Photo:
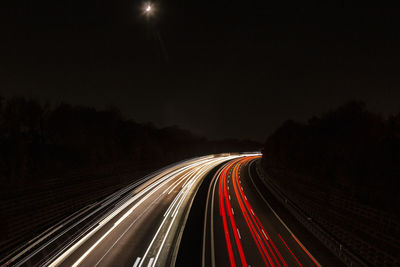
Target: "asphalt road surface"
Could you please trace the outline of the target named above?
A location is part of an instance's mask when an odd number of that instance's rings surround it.
[[[206,213],[204,227],[202,265],[207,266],[321,266],[317,256],[312,255],[300,240],[296,237],[285,223],[267,202],[261,197],[250,171],[250,167],[259,156],[251,156],[232,160],[224,165],[216,174],[210,184],[206,204]]]
[[[166,170],[141,186],[135,195],[97,225],[87,234],[53,261],[49,266],[133,266],[137,267],[144,266],[164,266],[173,264],[179,245],[179,239],[183,230],[192,199],[205,174],[219,164],[236,156],[215,157],[211,156],[187,162]]]
[[[14,252],[6,259],[4,266],[19,266],[24,265],[33,266],[168,266],[174,264],[178,250],[180,241],[194,196],[203,179],[209,171],[222,163],[245,155],[233,154],[221,154],[192,159],[172,165],[157,172],[93,205],[82,210],[49,229]]]
[[[196,193],[207,174],[214,170],[215,174],[207,185],[208,193],[202,209],[194,212],[205,214],[203,228],[198,232],[203,235],[202,248],[198,253],[202,255],[202,266],[321,266],[319,259],[320,255],[313,255],[302,242],[289,228],[263,196],[257,186],[257,181],[250,170],[256,160],[260,159],[260,153],[228,154],[213,155],[192,159],[174,164],[158,171],[92,205],[72,215],[46,231],[11,254],[6,260],[4,266],[131,266],[136,267],[171,266],[175,264],[185,225]]]

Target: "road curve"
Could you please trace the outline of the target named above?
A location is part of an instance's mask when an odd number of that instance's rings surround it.
[[[44,266],[165,266],[174,265],[184,227],[192,202],[197,190],[206,174],[220,164],[246,155],[232,154],[223,154],[195,158],[172,165],[149,176],[141,181],[121,190],[105,199],[88,207],[66,219],[29,242],[18,251],[11,254],[5,265],[19,266],[23,265]]]
[[[135,267],[174,266],[180,243],[192,203],[201,184],[207,175],[213,170],[214,175],[210,183],[205,185],[207,199],[200,201],[205,210],[196,210],[196,214],[204,212],[203,236],[202,249],[193,250],[202,254],[201,266],[208,266],[321,266],[319,260],[311,254],[274,210],[257,187],[257,180],[252,176],[255,161],[260,159],[260,153],[228,154],[212,155],[183,161],[166,167],[128,186],[100,201],[82,209],[49,229],[14,252],[2,262],[3,266],[130,266]],[[192,265],[198,266],[198,260],[192,261]]]
[[[104,219],[88,233],[53,261],[49,266],[108,266],[112,265],[141,267],[142,266],[164,266],[173,264],[179,245],[179,239],[184,227],[190,204],[195,194],[197,189],[206,173],[221,163],[238,156],[230,156],[216,157],[212,156],[193,160],[174,167],[163,172],[141,186],[133,197],[125,202],[116,210]]]
[[[205,216],[203,237],[202,266],[321,266],[318,261],[306,248],[279,217],[268,203],[259,200],[261,195],[250,172],[250,167],[260,156],[251,156],[232,160],[221,167],[214,177],[209,187],[205,210]]]

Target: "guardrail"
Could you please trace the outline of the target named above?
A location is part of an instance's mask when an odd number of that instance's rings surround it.
[[[299,222],[303,225],[318,239],[335,255],[346,265],[355,267],[360,266],[370,266],[368,264],[353,252],[317,223],[313,221],[311,217],[305,212],[283,192],[279,186],[275,184],[273,180],[263,171],[260,165],[260,161],[257,161],[256,166],[256,171],[258,175],[263,183],[268,189],[287,209]]]

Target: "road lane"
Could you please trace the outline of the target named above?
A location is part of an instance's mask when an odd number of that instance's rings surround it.
[[[249,167],[260,156],[250,156],[243,158],[235,159],[222,166],[211,182],[208,193],[208,198],[205,209],[206,213],[203,237],[203,266],[320,266],[319,262],[305,247],[299,240],[262,200],[257,192],[249,172]]]
[[[174,261],[174,250],[180,242],[177,235],[184,226],[184,222],[187,209],[186,208],[205,174],[213,168],[224,161],[229,160],[238,156],[227,156],[225,157],[207,157],[180,166],[171,172],[163,173],[144,185],[133,198],[124,203],[120,208],[102,221],[90,232],[57,258],[51,265],[74,266],[106,266],[112,263],[125,266],[133,266],[137,261],[137,266],[161,266]]]
[[[224,162],[246,156],[237,154],[220,154],[191,159],[171,165],[111,195],[105,199],[86,208],[50,229],[18,251],[13,252],[7,260],[9,264],[19,266],[25,264],[36,266],[156,266],[174,265],[181,238],[193,199],[204,177],[214,168]]]
[[[53,253],[43,258],[48,241],[44,244],[34,245],[34,256],[28,253],[15,253],[23,259],[39,257],[41,253],[43,259],[35,264],[29,263],[34,266],[129,266],[139,267],[146,266],[173,266],[175,261],[184,227],[194,198],[199,187],[206,175],[217,166],[222,166],[216,172],[209,185],[205,207],[202,253],[202,266],[320,266],[319,261],[291,231],[263,196],[251,171],[255,161],[259,160],[260,154],[233,154],[215,155],[192,159],[172,165],[157,172],[142,181],[132,185],[85,209],[46,232],[43,236],[55,231],[56,235],[49,239],[59,246],[52,246]],[[70,234],[76,232],[72,237],[62,242],[58,241],[65,233]],[[15,265],[20,266],[24,261],[15,256]]]

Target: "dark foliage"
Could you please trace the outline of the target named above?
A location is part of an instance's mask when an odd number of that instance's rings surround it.
[[[263,167],[268,168],[275,168],[288,170],[308,177],[318,184],[337,186],[347,189],[355,198],[365,204],[390,211],[396,210],[398,213],[398,204],[400,200],[398,192],[398,180],[400,176],[400,114],[384,118],[366,110],[365,104],[357,102],[351,102],[321,116],[312,118],[306,123],[287,121],[272,135],[266,141],[263,153]]]
[[[259,149],[259,144],[249,141],[228,140],[222,141],[209,141],[205,138],[194,135],[175,126],[159,129],[149,124],[143,124],[124,119],[119,110],[115,108],[99,111],[89,107],[62,104],[53,108],[48,104],[41,104],[34,100],[28,100],[22,97],[17,97],[6,100],[0,97],[0,177],[3,189],[7,188],[23,187],[32,182],[50,177],[54,174],[62,173],[66,171],[123,162],[171,162],[189,157],[213,153]]]

